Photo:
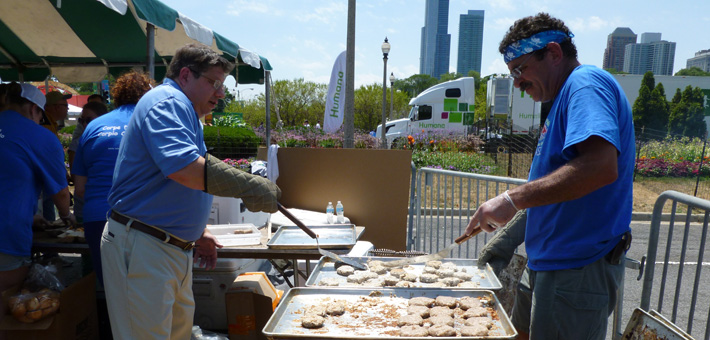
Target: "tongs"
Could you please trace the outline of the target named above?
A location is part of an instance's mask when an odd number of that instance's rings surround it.
[[[285,216],[294,223],[307,234],[312,238],[316,240],[317,249],[321,255],[325,256],[334,260],[335,261],[344,263],[353,267],[357,269],[365,270],[368,268],[363,264],[358,262],[351,258],[342,257],[332,252],[323,249],[319,246],[318,235],[309,228],[301,221],[297,218],[282,205],[277,202],[278,210]]]
[[[383,262],[383,266],[388,267],[400,267],[409,264],[420,263],[424,263],[430,261],[443,259],[457,246],[475,236],[482,231],[480,225],[475,227],[471,234],[459,236],[455,241],[446,247],[442,250],[434,254],[422,255],[405,259],[387,262]]]

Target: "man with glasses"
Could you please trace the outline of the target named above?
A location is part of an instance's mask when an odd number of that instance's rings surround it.
[[[241,198],[250,211],[276,212],[280,190],[272,181],[234,169],[207,153],[200,119],[212,111],[219,100],[225,96],[224,79],[235,66],[203,44],[189,44],[177,50],[169,66],[164,82],[146,93],[138,102],[123,133],[108,199],[111,211],[101,238],[101,261],[113,339],[189,339],[193,323],[194,301],[192,290],[192,275],[193,259],[206,268],[214,268],[217,258],[216,248],[221,246],[213,235],[205,228],[214,195]]]
[[[68,113],[68,104],[67,100],[71,98],[73,94],[64,94],[58,91],[50,91],[45,95],[46,101],[45,116],[40,124],[51,131],[56,135],[58,135],[58,122],[66,120]]]
[[[579,64],[572,34],[563,22],[544,13],[515,21],[498,47],[515,80],[514,85],[538,101],[552,102],[551,110],[543,125],[531,168],[528,183],[512,189],[482,204],[471,219],[465,233],[469,234],[478,226],[489,233],[500,228],[503,233],[489,248],[504,247],[511,253],[523,233],[529,262],[518,287],[512,320],[522,339],[605,339],[609,314],[614,310],[617,290],[623,279],[624,255],[631,241],[632,181],[635,147],[631,108],[621,87],[609,73],[592,66]],[[503,228],[520,209],[527,209],[527,220],[524,230],[510,231],[511,227]]]

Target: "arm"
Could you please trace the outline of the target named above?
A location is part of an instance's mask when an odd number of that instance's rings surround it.
[[[205,178],[205,160],[201,155],[200,157],[185,167],[167,176],[169,178],[189,188],[197,190],[204,190],[205,186],[204,184]]]
[[[76,225],[76,220],[74,216],[71,212],[69,207],[70,205],[70,195],[69,191],[68,186],[59,191],[59,192],[52,196],[52,199],[57,208],[60,217],[67,225],[72,226]]]
[[[582,197],[604,186],[614,182],[617,177],[617,150],[612,144],[600,137],[593,136],[575,146],[578,156],[563,166],[548,175],[510,190],[509,194],[517,209],[522,209],[572,200]],[[470,234],[479,223],[484,231],[490,232],[510,221],[517,210],[500,195],[480,205],[466,229],[465,234]]]
[[[72,175],[74,176],[74,181],[75,189],[74,194],[76,197],[83,198],[85,194],[85,188],[87,181],[87,176],[76,175]]]

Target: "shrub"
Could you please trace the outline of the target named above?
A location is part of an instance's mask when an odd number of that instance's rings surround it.
[[[235,128],[230,127],[210,126],[205,126],[203,131],[205,143],[209,152],[216,157],[221,159],[226,158],[248,158],[256,155],[260,140],[250,128],[243,128],[239,127]]]

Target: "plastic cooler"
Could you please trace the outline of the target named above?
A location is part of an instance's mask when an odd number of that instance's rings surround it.
[[[231,288],[234,281],[242,273],[258,271],[260,266],[267,260],[257,259],[218,259],[216,268],[212,270],[208,270],[195,266],[193,269],[193,286],[192,286],[195,302],[195,309],[194,324],[199,326],[204,329],[213,330],[227,330],[227,323],[225,299],[225,292]]]

